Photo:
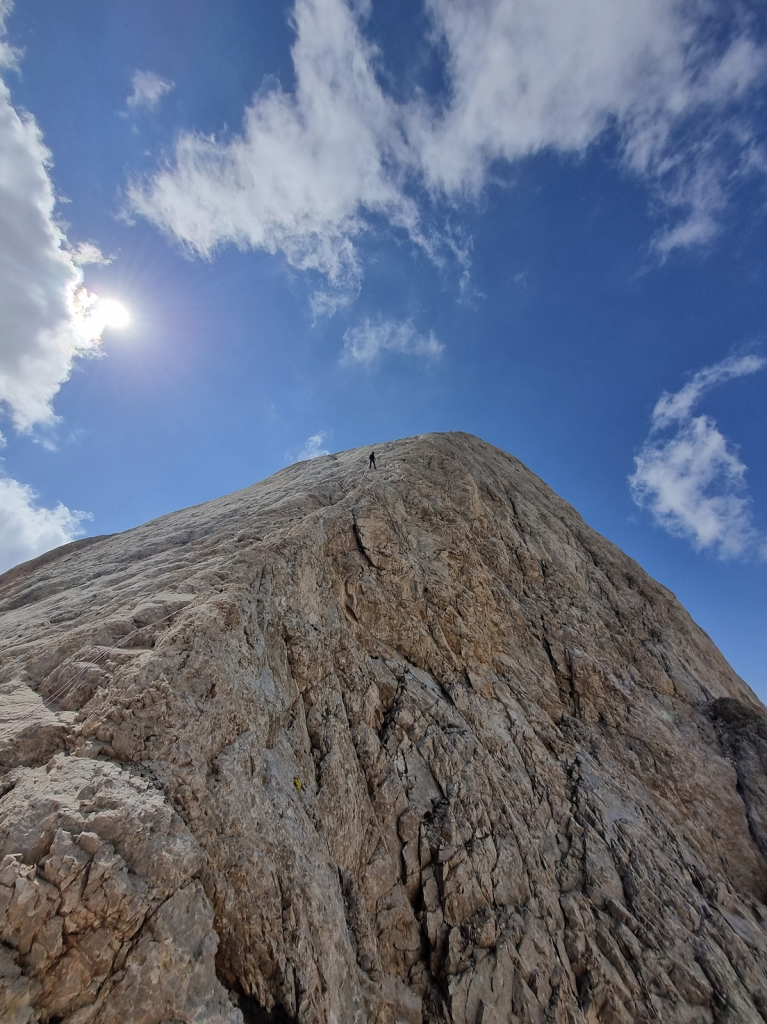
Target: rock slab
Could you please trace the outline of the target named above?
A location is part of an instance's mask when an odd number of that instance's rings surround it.
[[[0,576],[0,1020],[14,1024],[235,1024],[239,1022],[488,1024],[668,1022],[750,1024],[767,1020],[767,730],[766,711],[680,604],[514,458],[464,433],[425,435],[376,447],[379,471],[366,471],[367,449],[301,462],[246,490],[117,535],[68,545]]]

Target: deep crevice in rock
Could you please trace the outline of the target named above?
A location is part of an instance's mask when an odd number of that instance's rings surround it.
[[[357,522],[356,517],[353,517],[353,531],[358,548],[369,565],[373,568],[377,568],[365,547],[360,534]]]

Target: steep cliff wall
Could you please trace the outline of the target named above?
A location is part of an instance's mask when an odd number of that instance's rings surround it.
[[[767,726],[764,709],[678,602],[515,459],[464,433],[421,436],[377,447],[379,472],[364,472],[367,452],[354,451],[293,466],[252,488],[111,537],[70,545],[0,576],[0,700],[0,1015],[3,1021],[132,1024],[262,1021],[493,1024],[509,1022],[756,1022],[767,1020]]]

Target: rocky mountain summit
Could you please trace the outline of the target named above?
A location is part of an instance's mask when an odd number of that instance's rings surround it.
[[[117,535],[70,544],[0,576],[0,1019],[6,1024],[234,1024],[238,1022],[486,1024],[758,1023],[767,1020],[767,722],[764,708],[672,595],[604,538],[517,460],[469,435],[424,435],[377,447],[378,471],[366,471],[367,449],[293,465],[253,487]]]

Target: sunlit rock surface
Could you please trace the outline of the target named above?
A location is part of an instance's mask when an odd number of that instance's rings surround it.
[[[676,600],[515,459],[469,435],[427,435],[376,447],[379,470],[366,472],[367,449],[298,464],[251,488],[124,533],[64,547],[0,576],[0,702],[0,1018],[4,1022],[54,1021],[67,1024],[216,1024],[255,1021],[498,1024],[509,1022],[759,1022],[767,1019],[767,722],[764,709]]]

